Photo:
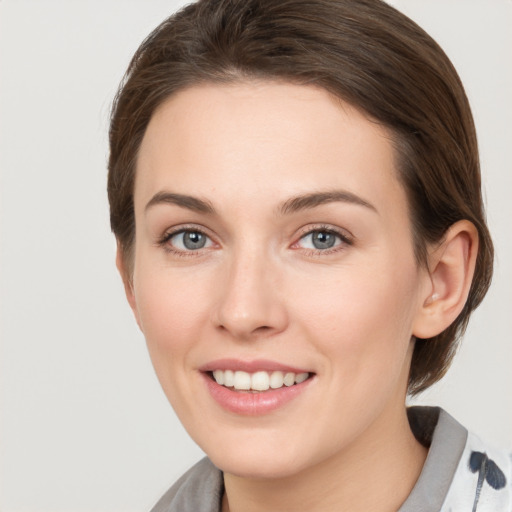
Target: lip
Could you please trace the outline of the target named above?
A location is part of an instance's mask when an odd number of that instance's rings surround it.
[[[266,371],[270,372],[277,371],[297,373],[314,373],[307,369],[302,369],[279,363],[274,361],[262,359],[247,361],[235,359],[231,359],[226,358],[212,361],[198,368],[202,372],[212,372],[215,370],[221,370],[244,371],[248,373],[254,373],[258,371]]]
[[[232,359],[222,359],[208,363],[200,368],[201,375],[211,397],[224,409],[235,414],[249,416],[258,416],[268,414],[284,406],[305,392],[315,379],[314,375],[299,384],[295,384],[289,387],[284,386],[278,389],[272,389],[262,392],[238,391],[219,385],[209,374],[216,369],[225,370],[238,370],[253,373],[257,371],[277,371],[299,373],[311,372],[268,360],[241,361]]]

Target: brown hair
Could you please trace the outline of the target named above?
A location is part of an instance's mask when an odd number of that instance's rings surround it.
[[[467,219],[476,226],[479,236],[479,249],[474,277],[467,303],[456,321],[442,333],[428,340],[416,339],[409,380],[409,392],[415,395],[444,376],[471,313],[484,297],[492,277],[493,249],[483,209],[477,142],[471,111],[461,82],[450,61],[436,42],[410,19],[380,0],[200,0],[167,19],[150,34],[135,53],[114,101],[111,120],[108,189],[112,230],[120,243],[127,266],[131,266],[135,232],[133,193],[137,154],[147,126],[156,108],[178,90],[200,83],[225,83],[247,79],[274,79],[319,86],[363,111],[388,128],[393,135],[396,150],[399,175],[408,196],[416,255],[420,264],[425,264],[427,244],[441,241],[447,229],[458,220]]]

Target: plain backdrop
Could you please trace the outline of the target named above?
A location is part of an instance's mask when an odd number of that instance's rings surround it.
[[[168,0],[87,0],[0,0],[0,213],[1,217],[0,474],[0,511],[5,512],[116,512],[147,511],[168,486],[202,454],[178,423],[157,382],[141,335],[128,308],[114,263],[115,244],[109,230],[106,194],[106,173],[108,114],[114,92],[133,52],[149,31],[184,2]],[[444,406],[463,424],[496,444],[512,447],[512,233],[510,228],[512,216],[512,2],[508,0],[394,0],[394,4],[424,27],[444,48],[460,72],[474,111],[480,143],[488,215],[497,250],[496,271],[492,290],[472,320],[463,346],[449,375],[418,401]]]

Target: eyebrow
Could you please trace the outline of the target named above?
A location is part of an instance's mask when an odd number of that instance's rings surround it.
[[[342,202],[362,206],[378,213],[377,209],[371,203],[351,192],[343,190],[330,190],[332,191],[319,192],[315,192],[291,198],[284,202],[279,209],[281,214],[287,214],[312,208],[325,204],[335,202]]]
[[[214,214],[215,210],[211,202],[191,196],[162,191],[155,194],[147,204],[146,203],[145,211],[154,206],[160,204],[173,204],[199,213]]]
[[[377,209],[371,203],[351,192],[343,190],[330,190],[332,191],[315,192],[297,196],[289,199],[282,203],[277,210],[279,214],[285,215],[304,210],[314,208],[321,205],[334,202],[342,202],[362,206],[378,213]],[[155,194],[146,205],[145,211],[156,205],[163,204],[172,204],[200,213],[213,214],[217,212],[210,201],[187,195],[162,191]]]

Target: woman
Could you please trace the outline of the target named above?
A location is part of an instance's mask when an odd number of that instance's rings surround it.
[[[166,395],[190,435],[209,456],[179,480],[155,507],[154,511],[351,510],[371,511],[509,510],[511,506],[511,464],[506,455],[483,444],[440,409],[405,409],[405,395],[419,393],[443,376],[470,315],[484,297],[491,279],[493,252],[482,205],[476,138],[468,102],[454,68],[437,44],[410,20],[379,0],[255,1],[197,1],[163,23],[145,40],[134,57],[114,104],[110,133],[109,194],[112,227],[118,241],[118,262],[129,302],[146,340],[155,370]]]

